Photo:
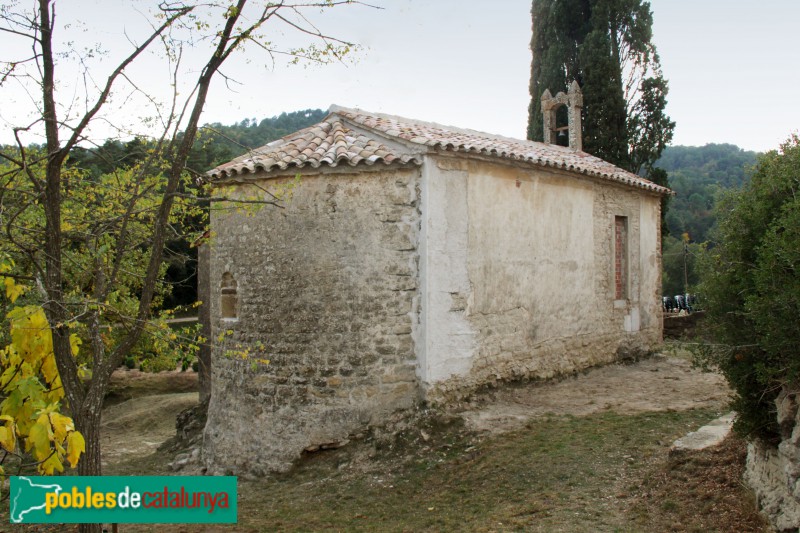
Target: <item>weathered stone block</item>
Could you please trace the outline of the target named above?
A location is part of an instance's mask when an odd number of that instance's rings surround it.
[[[393,223],[402,222],[406,216],[408,216],[407,210],[402,206],[397,206],[394,205],[390,206],[385,206],[378,210],[376,210],[376,215],[381,222],[388,223]]]
[[[408,276],[389,276],[387,280],[387,288],[392,291],[415,291],[417,288],[417,283],[416,279]]]
[[[386,249],[398,251],[410,251],[415,249],[416,245],[413,234],[409,229],[396,224],[388,224],[381,227],[381,242]]]
[[[395,256],[396,259],[386,264],[385,269],[385,274],[391,276],[415,276],[416,272],[416,267],[414,261],[409,260],[408,252],[397,252]]]
[[[415,365],[398,365],[386,369],[385,373],[381,376],[381,384],[391,384],[401,382],[412,382],[416,381],[416,369]]]
[[[408,325],[393,326],[389,329],[389,333],[393,335],[410,335],[412,332],[412,328],[410,324]]]

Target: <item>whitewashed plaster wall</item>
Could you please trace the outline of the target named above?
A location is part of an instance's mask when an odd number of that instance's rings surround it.
[[[431,399],[459,395],[496,380],[522,378],[547,378],[652,350],[661,340],[660,309],[659,198],[561,172],[557,172],[441,155],[428,157],[422,176],[423,210],[420,247],[422,302],[421,325],[425,340],[418,344],[419,376]],[[614,216],[628,216],[628,278],[627,299],[614,301]]]

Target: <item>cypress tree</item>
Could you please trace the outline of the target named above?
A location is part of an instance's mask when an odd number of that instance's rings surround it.
[[[540,98],[546,88],[555,93],[576,79],[581,86],[584,98],[583,125],[584,150],[636,173],[643,171],[649,173],[661,152],[671,139],[675,124],[665,113],[668,85],[662,74],[657,51],[652,42],[652,15],[649,2],[640,0],[532,0],[533,35],[531,45],[533,56],[531,76],[528,139],[543,141],[543,131]]]
[[[582,78],[579,61],[579,47],[590,28],[590,0],[534,0],[532,7],[533,31],[531,46],[533,53],[530,93],[532,98],[529,108],[529,119],[527,139],[543,142],[543,123],[540,98],[546,89],[550,89],[553,94],[568,87],[574,78],[582,85]]]
[[[625,102],[622,89],[622,72],[619,64],[612,56],[612,42],[607,33],[598,29],[589,33],[580,49],[580,59],[583,77],[584,105],[582,111],[584,124],[583,141],[584,150],[603,159],[623,168],[629,168]]]

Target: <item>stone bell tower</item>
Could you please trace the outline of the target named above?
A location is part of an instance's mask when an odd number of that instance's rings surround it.
[[[543,115],[544,133],[544,142],[548,144],[557,144],[557,135],[561,132],[567,130],[570,150],[582,151],[582,133],[581,111],[583,104],[582,93],[577,81],[573,81],[567,93],[560,92],[552,96],[548,88],[541,96],[541,107]],[[557,109],[562,106],[567,106],[568,122],[567,126],[557,127],[556,117]]]

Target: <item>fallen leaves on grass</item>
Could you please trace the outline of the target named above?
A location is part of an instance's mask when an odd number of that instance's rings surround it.
[[[746,456],[746,442],[734,436],[730,436],[718,446],[704,450],[672,452],[667,458],[661,460],[642,481],[641,491],[628,501],[636,524],[646,530],[678,532],[717,532],[759,533],[771,531],[763,517],[758,513],[754,496],[744,484],[742,477]]]

